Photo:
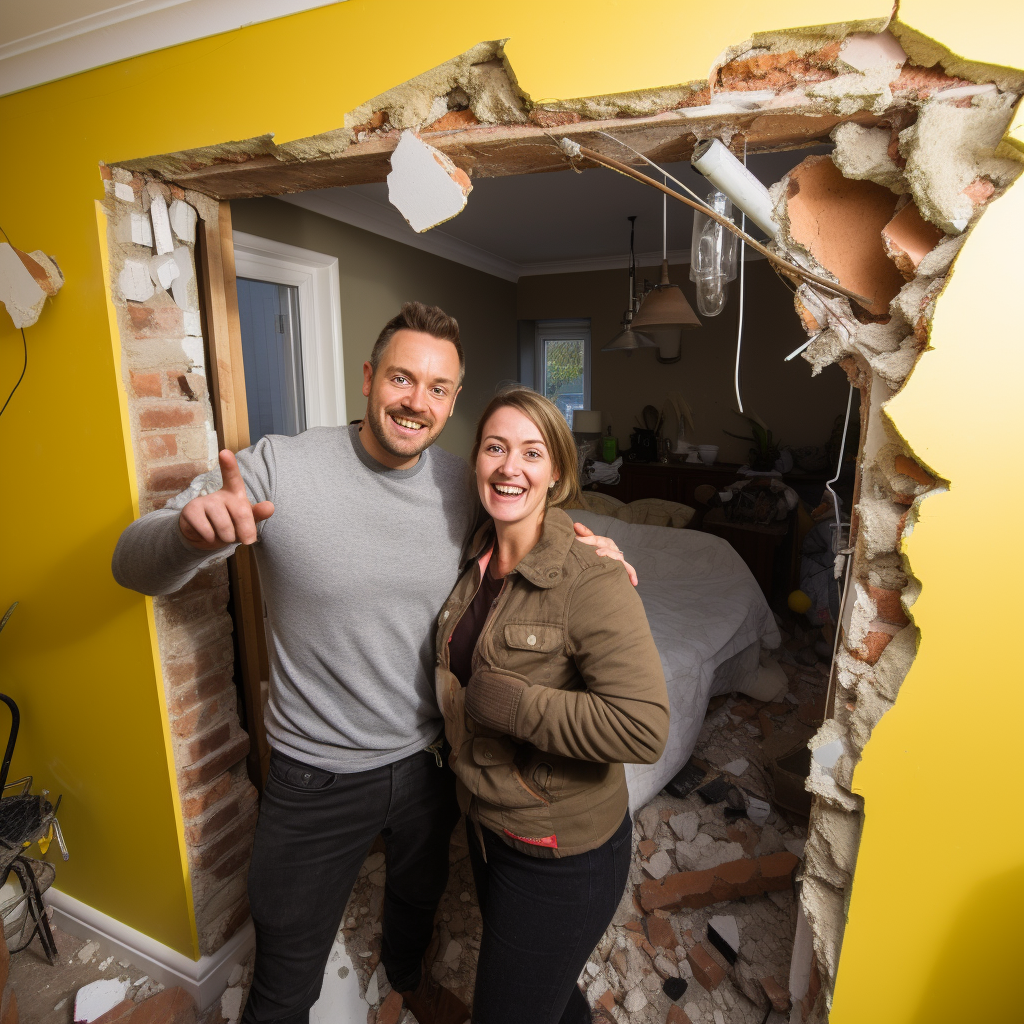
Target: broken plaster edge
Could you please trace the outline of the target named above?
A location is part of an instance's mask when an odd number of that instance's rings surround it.
[[[219,999],[235,966],[241,963],[255,947],[254,923],[249,919],[214,953],[194,960],[95,908],[51,886],[44,896],[44,903],[53,909],[52,923],[69,934],[81,939],[101,941],[116,956],[127,960],[167,987],[181,987],[194,999],[200,1012],[207,1009]]]

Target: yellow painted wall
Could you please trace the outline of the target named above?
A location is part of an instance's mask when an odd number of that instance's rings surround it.
[[[1019,180],[974,227],[937,306],[930,344],[905,388],[886,408],[898,430],[932,470],[951,481],[948,493],[927,499],[905,550],[923,590],[912,611],[922,634],[919,652],[895,705],[875,729],[853,782],[865,800],[866,818],[831,1017],[832,1024],[1015,1024],[1024,1018],[1019,991],[1021,923],[1024,918],[1024,821],[1020,813],[1024,719],[1024,671],[1019,648],[1023,617],[1024,540],[1018,527],[1024,500],[1024,340],[1017,301],[1024,255],[1024,181]],[[900,18],[969,59],[1024,68],[1024,7],[1009,3],[987,8],[985,18],[964,18],[957,5],[903,0]]]
[[[353,0],[129,60],[0,99],[6,159],[0,163],[0,224],[19,247],[54,252],[69,281],[29,334],[29,374],[0,422],[5,497],[0,512],[5,549],[0,604],[23,601],[0,641],[0,682],[24,707],[25,726],[15,765],[66,796],[62,811],[74,859],[58,871],[62,890],[184,952],[194,954],[195,942],[168,763],[161,683],[153,660],[152,623],[145,600],[114,585],[107,566],[116,535],[133,516],[132,469],[118,406],[119,371],[108,321],[93,201],[103,195],[95,165],[274,132],[279,143],[337,128],[346,109],[487,39],[510,37],[507,51],[523,88],[536,99],[624,91],[703,78],[719,51],[755,31],[888,15],[885,0],[735,2],[727,9],[676,0],[632,4],[625,0],[491,0],[458,8],[413,0]],[[924,633],[921,653],[895,711],[883,721],[855,778],[869,812],[833,1018],[838,1024],[1010,1019],[971,1014],[979,996],[1013,975],[994,965],[1000,943],[987,937],[1020,915],[998,913],[1006,878],[1019,869],[1022,845],[1013,807],[1020,778],[1020,670],[1014,641],[1022,617],[1018,531],[997,535],[992,514],[1018,515],[1020,482],[1019,321],[994,298],[1022,236],[1024,192],[1018,185],[982,223],[963,251],[953,282],[939,304],[934,347],[893,409],[898,424],[936,470],[954,481],[950,495],[929,499],[909,550],[925,589],[916,611]],[[901,17],[936,38],[953,40],[967,57],[1021,65],[1020,4],[999,0],[974,20],[950,0],[904,0]],[[14,381],[20,368],[20,341],[0,314],[0,381]],[[958,941],[985,966],[945,971]],[[966,1006],[951,991],[949,975],[981,979]]]

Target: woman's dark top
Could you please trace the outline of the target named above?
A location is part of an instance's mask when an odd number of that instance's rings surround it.
[[[459,622],[449,642],[450,660],[450,668],[463,686],[467,685],[472,673],[472,657],[478,638],[493,604],[501,591],[504,582],[503,578],[495,579],[491,576],[489,568],[485,568],[480,586],[470,606]]]

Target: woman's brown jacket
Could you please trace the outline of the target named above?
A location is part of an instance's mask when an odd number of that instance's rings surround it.
[[[653,763],[661,755],[669,731],[668,699],[662,668],[642,604],[619,561],[597,556],[592,547],[576,542],[571,518],[560,509],[547,510],[540,540],[507,578],[475,645],[470,683],[464,688],[449,668],[449,641],[457,623],[473,600],[481,580],[481,557],[493,543],[493,525],[488,522],[473,539],[471,561],[440,613],[437,638],[436,691],[452,750],[450,763],[457,776],[460,803],[471,819],[495,832],[520,851],[538,857],[568,856],[595,849],[613,835],[629,805],[623,763]]]

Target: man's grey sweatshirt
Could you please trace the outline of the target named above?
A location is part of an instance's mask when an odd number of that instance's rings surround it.
[[[463,546],[473,525],[477,505],[466,462],[434,446],[426,450],[410,470],[391,470],[376,462],[363,448],[357,427],[313,428],[295,437],[269,436],[236,455],[251,501],[273,501],[274,515],[260,524],[254,549],[268,617],[271,673],[267,731],[272,749],[334,773],[362,771],[392,763],[432,743],[443,726],[433,692],[433,632],[437,615],[457,580]],[[119,584],[152,596],[173,593],[191,578],[212,556],[187,545],[179,530],[176,508],[151,512],[128,527],[119,540],[113,559],[113,573]]]

